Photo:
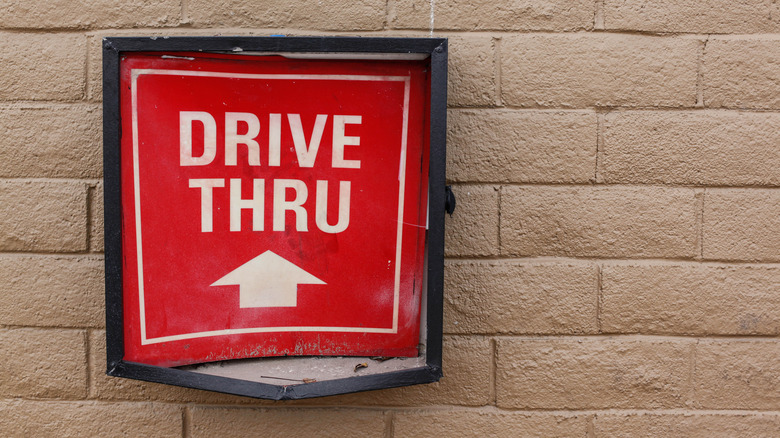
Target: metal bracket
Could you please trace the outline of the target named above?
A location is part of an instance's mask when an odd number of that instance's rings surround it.
[[[451,217],[456,207],[456,199],[450,185],[446,185],[445,188],[445,211]]]

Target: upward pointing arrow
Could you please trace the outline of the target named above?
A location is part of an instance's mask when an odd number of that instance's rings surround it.
[[[268,250],[240,266],[215,282],[210,286],[220,286],[239,285],[240,308],[269,307],[297,307],[297,284],[318,284],[322,285],[326,283],[280,256]]]

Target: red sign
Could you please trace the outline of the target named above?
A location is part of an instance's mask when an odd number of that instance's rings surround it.
[[[422,61],[290,59],[282,56],[227,55],[178,52],[123,55],[120,73],[123,248],[124,349],[126,361],[168,366],[250,357],[305,355],[416,356],[419,336],[427,205],[427,107],[428,73]]]

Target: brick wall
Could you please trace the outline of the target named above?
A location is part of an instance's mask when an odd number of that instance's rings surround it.
[[[780,3],[766,0],[437,0],[433,3],[419,0],[265,0],[131,0],[0,0],[0,419],[0,436],[198,436],[301,435],[402,437],[407,436],[777,436],[780,426],[780,94]],[[444,379],[436,384],[293,402],[261,401],[104,376],[100,39],[107,35],[428,35],[433,17],[436,35],[451,38],[448,177],[457,192],[459,208],[447,224]]]

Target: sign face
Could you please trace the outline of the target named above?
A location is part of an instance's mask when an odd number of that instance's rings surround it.
[[[429,72],[424,61],[293,59],[278,55],[142,52],[121,55],[120,71],[122,247],[123,269],[124,360],[150,365],[173,366],[231,359],[277,356],[418,356],[428,197],[428,114]]]

